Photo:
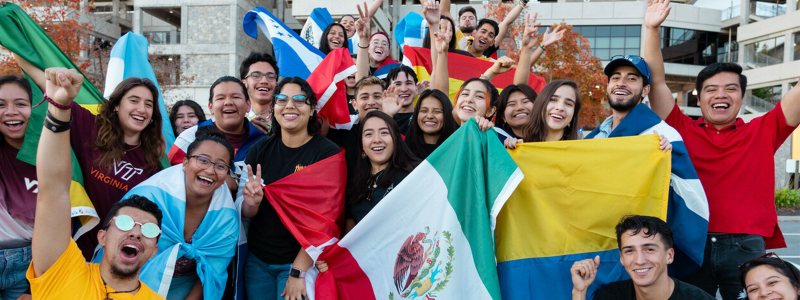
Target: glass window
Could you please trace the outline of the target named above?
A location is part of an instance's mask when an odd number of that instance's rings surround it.
[[[625,36],[626,26],[612,26],[611,29],[611,36],[617,37],[624,36]]]
[[[594,55],[602,60],[609,60],[611,56],[618,55],[640,55],[641,29],[639,25],[626,25],[624,26],[575,26],[576,30],[589,42],[590,48]]]
[[[621,48],[625,47],[625,38],[623,37],[614,37],[610,38],[610,47],[617,48]]]
[[[678,28],[661,27],[662,39],[661,43],[662,49],[662,53],[665,62],[698,65],[708,65],[717,61],[717,45],[719,45],[719,33],[715,32],[709,32]]]
[[[610,26],[597,26],[596,29],[596,36],[601,37],[606,37],[610,36]]]
[[[793,41],[794,39],[793,45],[794,51],[793,56],[793,60],[798,61],[796,60],[800,60],[800,32],[798,32],[793,34]],[[798,3],[800,3],[800,0],[798,0]]]
[[[638,37],[626,37],[625,40],[625,47],[628,48],[638,48],[640,45],[640,38]]]
[[[595,33],[595,27],[593,26],[575,26],[581,28],[581,35],[585,37],[592,37],[596,36]]]
[[[609,49],[596,49],[594,52],[595,56],[599,58],[601,60],[610,60]]]
[[[609,48],[610,46],[610,38],[606,37],[597,37],[599,38],[595,38],[596,43],[594,47],[599,48]]]
[[[641,30],[640,26],[626,26],[626,36],[640,36],[640,30]]]
[[[779,37],[768,39],[745,45],[745,68],[752,69],[783,63],[784,49],[784,36],[779,36]]]

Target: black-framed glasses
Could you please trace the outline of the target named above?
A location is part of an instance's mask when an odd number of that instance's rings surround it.
[[[307,104],[307,97],[304,95],[295,95],[291,97],[293,103],[295,107],[301,107]],[[285,95],[281,94],[277,94],[276,96],[275,94],[275,104],[279,106],[285,106],[289,101],[289,97]]]
[[[266,77],[268,81],[276,81],[278,76],[277,74],[271,72],[266,74],[259,72],[253,72],[246,76],[245,75],[245,79],[250,78],[255,79],[253,80],[259,81],[264,77]]]
[[[161,233],[160,227],[154,223],[143,223],[135,222],[130,216],[122,214],[124,215],[118,215],[113,218],[113,222],[117,228],[121,230],[126,232],[132,230],[135,225],[139,225],[141,229],[142,235],[148,238],[154,238],[158,237]],[[106,229],[109,227],[107,225]]]
[[[214,171],[218,174],[232,174],[232,170],[231,167],[224,163],[214,163],[208,158],[204,156],[198,155],[194,155],[189,158],[195,158],[196,166],[202,169],[206,169],[210,166],[214,165]]]

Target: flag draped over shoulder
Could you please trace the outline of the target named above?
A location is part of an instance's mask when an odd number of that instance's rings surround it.
[[[350,118],[346,91],[345,78],[352,74],[356,73],[356,67],[347,49],[341,48],[330,52],[322,62],[311,74],[307,80],[316,94],[318,101],[316,108],[320,117],[328,119],[332,128],[349,130],[352,126],[351,118]]]
[[[709,211],[707,198],[680,134],[673,128],[660,119],[651,109],[644,104],[639,104],[629,113],[611,133],[609,137],[621,137],[653,134],[654,130],[668,139],[672,145],[671,158],[671,176],[669,194],[669,206],[666,220],[674,234],[675,246],[675,260],[670,266],[670,275],[674,277],[683,277],[689,275],[702,265],[704,254],[704,250],[708,227]],[[599,129],[595,129],[585,138],[590,139],[596,135]]]
[[[77,67],[36,22],[29,17],[19,6],[7,2],[0,10],[0,45],[23,58],[41,70],[52,67],[62,67],[74,69],[80,73]],[[73,151],[72,156],[72,180],[70,186],[71,216],[78,218],[79,222],[75,227],[73,239],[77,240],[81,235],[90,230],[100,222],[96,211],[83,186],[84,182],[80,167]],[[36,108],[32,109],[24,141],[17,158],[35,166],[38,144],[48,104],[44,104]],[[85,78],[80,90],[74,101],[96,114],[99,105],[104,102],[103,96],[89,80]],[[43,97],[43,93],[31,78],[25,75],[31,84],[33,95],[32,101],[37,104]]]
[[[104,96],[109,97],[122,80],[133,77],[144,78],[148,79],[154,83],[159,92],[157,105],[161,113],[162,123],[162,132],[166,145],[167,151],[171,148],[175,138],[168,112],[165,105],[165,101],[162,94],[153,69],[148,60],[148,43],[145,37],[137,33],[129,32],[122,36],[115,44],[111,51],[106,78]]]
[[[302,29],[300,35],[307,42],[317,48],[319,48],[321,42],[326,40],[322,35],[322,34],[329,24],[335,23],[326,7],[318,7],[313,9]]]
[[[418,47],[422,47],[428,24],[426,20],[420,15],[412,11],[407,14],[399,21],[395,27],[394,32],[395,39],[401,47],[407,46]]]
[[[135,195],[142,196],[156,203],[163,213],[161,228],[162,233],[158,241],[158,253],[145,264],[140,273],[140,280],[163,297],[167,298],[177,259],[183,257],[195,260],[197,265],[196,272],[203,285],[203,294],[205,299],[221,299],[227,279],[227,268],[234,255],[239,234],[239,216],[236,210],[227,184],[223,183],[212,195],[211,202],[205,216],[193,235],[191,244],[184,240],[184,231],[186,208],[185,174],[180,164],[159,172],[130,190],[122,199]],[[96,255],[96,260],[101,260],[102,252]]]
[[[594,282],[587,293],[592,295],[601,285],[628,278],[626,271],[620,263],[615,227],[621,217],[630,214],[646,215],[666,219],[670,166],[670,155],[658,149],[658,136],[647,136],[610,139],[530,143],[518,144],[517,149],[508,151],[526,177],[514,192],[499,215],[497,223],[497,260],[502,294],[505,299],[570,299],[572,284],[569,270],[575,261],[600,256],[601,264]]]
[[[169,162],[174,165],[182,163],[183,159],[186,157],[189,145],[195,141],[198,128],[205,126],[216,126],[212,120],[207,120],[185,130],[179,135],[168,154]],[[245,117],[244,122],[244,126],[249,128],[249,134],[240,147],[235,149],[234,162],[234,170],[237,176],[247,173],[246,168],[243,162],[251,146],[260,139],[266,136],[250,122]]]
[[[389,72],[394,68],[400,66],[400,63],[390,58],[386,58],[377,68],[376,71],[371,75],[381,79],[385,79],[388,75]]]
[[[512,192],[522,180],[522,174],[493,132],[481,132],[474,120],[470,120],[449,138],[371,210],[362,221],[338,243],[325,249],[319,259],[327,262],[329,270],[320,274],[316,284],[317,299],[501,299],[495,260],[494,235],[495,218]]]
[[[478,78],[488,69],[493,65],[493,62],[483,60],[455,53],[448,53],[448,71],[450,79],[450,89],[449,93],[450,99],[455,99],[458,91],[463,82],[472,78]],[[430,80],[433,69],[431,62],[431,49],[405,46],[403,49],[403,64],[412,67],[417,74],[418,80]],[[500,92],[506,86],[513,84],[515,68],[510,71],[496,76],[491,81]],[[539,94],[546,83],[542,77],[531,74],[527,84]]]
[[[307,42],[266,9],[262,7],[255,7],[254,9],[246,13],[243,19],[243,29],[245,33],[254,38],[258,38],[258,28],[267,35],[273,45],[273,51],[282,77],[298,77],[306,79],[310,74],[321,62],[325,56],[322,52]]]

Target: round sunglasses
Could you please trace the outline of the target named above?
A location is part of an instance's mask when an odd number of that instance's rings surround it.
[[[153,223],[144,223],[135,222],[130,216],[126,215],[117,215],[112,219],[116,227],[121,230],[126,232],[132,230],[135,225],[139,225],[141,227],[141,231],[144,236],[148,238],[154,238],[158,237],[162,233],[158,225]]]

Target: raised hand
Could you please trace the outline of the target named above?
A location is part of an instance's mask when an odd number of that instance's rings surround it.
[[[421,94],[422,92],[430,86],[430,84],[429,80],[425,79],[426,80],[419,81],[416,85],[417,95]]]
[[[252,165],[247,165],[247,178],[248,180],[242,192],[244,199],[248,205],[253,206],[258,206],[262,202],[264,195],[264,190],[261,184],[261,167],[258,163],[255,179],[253,175]]]
[[[669,8],[670,0],[652,0],[648,2],[648,7],[644,19],[644,23],[647,28],[656,28],[660,26],[669,14],[671,7]]]
[[[440,27],[438,32],[434,33],[436,40],[437,52],[441,54],[447,52],[449,47],[450,40],[452,39],[452,29],[449,25],[449,22],[446,20],[440,20],[439,25]]]
[[[672,146],[670,141],[663,135],[659,134],[658,133],[655,129],[653,133],[659,135],[660,141],[659,145],[659,149],[666,153],[668,151],[672,150]]]
[[[538,16],[538,13],[534,13],[533,21],[530,21],[530,14],[527,14],[524,26],[523,38],[522,43],[526,48],[531,49],[537,46],[536,43],[538,39],[538,27],[536,24],[536,20]]]
[[[494,74],[498,75],[509,71],[515,67],[515,61],[507,56],[503,56],[498,59],[490,69]]]
[[[570,271],[573,284],[573,291],[578,292],[585,292],[590,285],[595,280],[600,262],[599,255],[592,259],[587,259],[580,261],[575,262],[572,267]]]
[[[84,78],[83,76],[73,69],[59,68],[49,68],[45,70],[46,89],[46,94],[57,103],[65,106],[69,105],[77,95],[81,88]]]
[[[425,19],[429,24],[433,25],[438,23],[440,19],[440,10],[439,1],[423,0],[422,7],[423,5],[423,15]]]
[[[361,6],[357,6],[360,18],[355,23],[356,30],[359,37],[364,39],[368,39],[370,35],[371,17],[368,13],[368,10],[366,2],[364,2],[364,7],[362,11]]]
[[[390,85],[383,93],[381,101],[382,101],[382,111],[388,115],[393,117],[400,109],[402,104],[402,101],[398,95],[395,85]]]
[[[553,28],[552,32],[551,32],[549,27],[547,28],[545,33],[543,35],[542,42],[543,46],[547,47],[548,46],[562,39],[567,28],[560,29],[560,23]]]

